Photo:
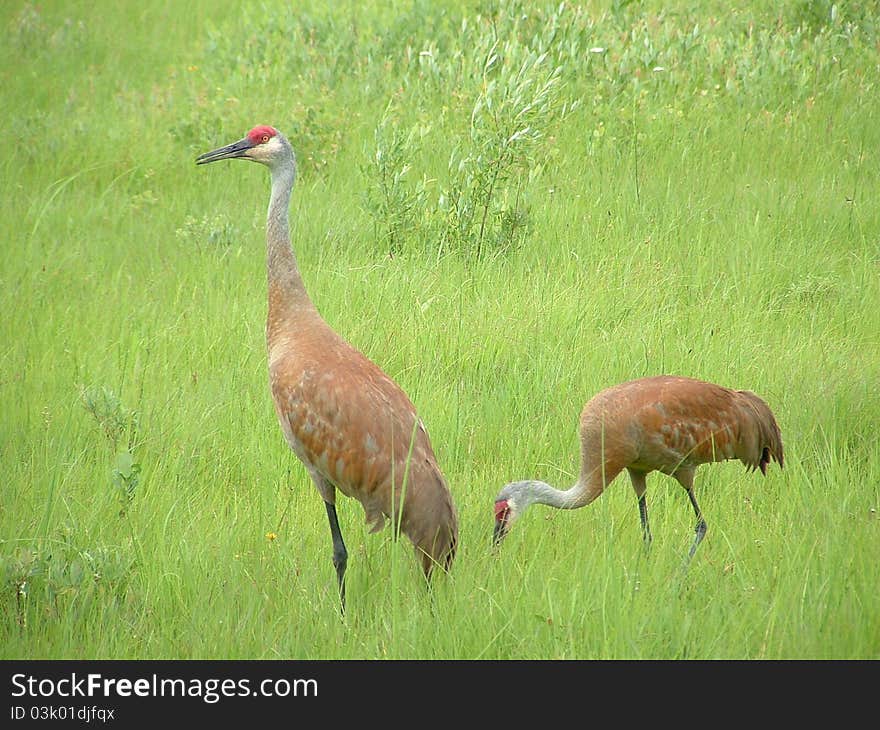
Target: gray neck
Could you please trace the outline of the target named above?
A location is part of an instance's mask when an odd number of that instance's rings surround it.
[[[566,490],[559,490],[544,482],[535,480],[529,480],[527,490],[529,494],[529,504],[538,503],[561,509],[573,509],[582,505],[583,490],[579,482]]]
[[[295,255],[291,246],[289,230],[289,205],[296,174],[295,164],[292,159],[271,169],[271,194],[267,217],[267,272],[270,289],[274,287],[286,294],[288,299],[292,301],[307,297],[302,279],[299,272]]]

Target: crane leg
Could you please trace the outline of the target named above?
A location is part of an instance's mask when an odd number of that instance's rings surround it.
[[[330,526],[333,546],[333,554],[332,559],[337,575],[341,606],[341,610],[344,615],[345,612],[345,584],[344,579],[347,563],[347,551],[343,539],[339,525],[336,511],[335,504],[330,502],[325,502],[326,509]]]
[[[627,468],[634,489],[637,495],[640,518],[645,546],[649,548],[652,541],[652,536],[650,531],[645,494],[646,490],[646,473]]]
[[[650,547],[652,541],[652,537],[649,526],[647,512],[646,500],[644,494],[638,499],[641,524],[642,525],[643,535],[646,547]]]
[[[687,493],[695,512],[697,519],[697,523],[695,529],[695,539],[689,551],[689,558],[692,558],[699,544],[705,536],[707,530],[707,526],[695,497],[693,488],[689,488]]]
[[[695,470],[691,468],[677,470],[673,475],[685,489],[692,505],[697,519],[697,523],[695,529],[695,539],[689,551],[688,560],[692,558],[698,546],[705,536],[707,529],[707,525],[704,519],[700,508],[695,497],[693,488],[694,474]]]

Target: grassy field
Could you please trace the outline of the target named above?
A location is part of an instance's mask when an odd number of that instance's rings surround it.
[[[880,9],[876,3],[590,3],[586,5],[432,2],[340,4],[268,2],[243,8],[231,1],[110,3],[10,0],[0,8],[0,123],[6,144],[2,160],[0,318],[0,658],[567,658],[880,659],[880,126]],[[235,162],[196,168],[195,155],[237,139],[258,122],[275,125],[289,136],[301,163],[292,205],[292,239],[309,293],[329,323],[403,385],[426,422],[461,516],[460,551],[451,575],[437,579],[431,604],[408,544],[368,533],[359,504],[343,498],[338,512],[349,549],[348,615],[340,621],[325,509],[301,465],[285,445],[268,396],[264,334],[266,291],[263,229],[269,182],[264,169]],[[655,544],[643,552],[636,501],[624,475],[588,508],[563,513],[536,506],[519,522],[497,555],[490,550],[493,496],[510,479],[537,478],[568,488],[578,472],[577,418],[584,401],[608,384],[659,372],[688,375],[758,392],[777,414],[787,461],[763,478],[731,462],[701,468],[696,490],[710,530],[686,573],[682,568],[695,522],[686,496],[673,480],[654,474],[647,483]]]

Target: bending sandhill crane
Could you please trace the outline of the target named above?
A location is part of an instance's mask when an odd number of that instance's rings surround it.
[[[336,572],[341,603],[344,612],[347,553],[336,514],[336,489],[360,502],[374,533],[382,528],[387,517],[414,545],[427,579],[436,565],[447,571],[454,557],[458,532],[457,516],[453,501],[424,426],[408,396],[381,369],[338,335],[322,318],[309,297],[299,271],[289,236],[288,207],[296,175],[295,155],[287,139],[272,126],[256,126],[241,140],[197,157],[197,165],[233,158],[254,161],[270,168],[271,192],[266,228],[267,247],[268,307],[266,330],[270,387],[275,408],[286,442],[303,463],[325,504],[333,545],[332,559]]]
[[[767,404],[751,391],[738,391],[695,379],[671,376],[657,376],[633,380],[603,390],[586,403],[580,417],[581,467],[578,482],[566,491],[558,490],[543,482],[530,480],[506,484],[495,500],[494,542],[499,544],[516,519],[532,504],[539,503],[562,509],[576,509],[594,501],[623,469],[627,469],[637,497],[643,535],[647,544],[651,541],[645,496],[647,474],[655,470],[673,476],[686,491],[697,517],[696,535],[689,552],[689,560],[706,533],[707,526],[693,491],[695,471],[703,463],[739,459],[749,471],[759,468],[764,475],[771,458],[783,467],[783,444],[777,423]]]

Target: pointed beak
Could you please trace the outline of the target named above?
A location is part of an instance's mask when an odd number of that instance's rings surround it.
[[[504,519],[496,519],[493,535],[492,543],[493,547],[497,547],[506,535],[507,531],[506,523]]]
[[[246,152],[255,145],[246,137],[243,139],[231,144],[205,153],[196,158],[196,165],[206,164],[220,160],[226,159],[239,158],[245,156]]]
[[[509,520],[511,516],[511,506],[508,500],[504,499],[500,499],[494,504],[495,522],[492,543],[493,547],[497,547],[506,535],[509,528]]]

